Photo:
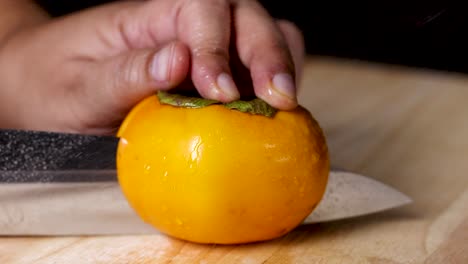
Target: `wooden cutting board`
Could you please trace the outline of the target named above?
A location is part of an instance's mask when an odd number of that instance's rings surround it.
[[[211,246],[188,243],[161,235],[142,236],[94,237],[28,237],[0,238],[0,263],[253,263],[468,263],[468,76],[433,71],[326,58],[310,57],[307,62],[301,85],[300,102],[315,115],[323,127],[328,140],[333,165],[366,174],[399,189],[413,198],[415,203],[405,207],[364,217],[322,224],[302,226],[282,238],[270,242],[233,246]]]

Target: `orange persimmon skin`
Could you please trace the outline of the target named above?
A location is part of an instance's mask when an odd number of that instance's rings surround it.
[[[138,104],[127,116],[118,133],[120,139],[117,155],[118,179],[123,192],[131,206],[142,219],[163,233],[181,239],[199,243],[234,244],[268,240],[282,236],[298,226],[313,210],[324,194],[329,174],[329,162],[328,151],[324,135],[318,123],[306,109],[300,106],[291,111],[278,111],[272,118],[229,109],[221,105],[215,105],[193,109],[160,104],[157,96],[151,96]]]

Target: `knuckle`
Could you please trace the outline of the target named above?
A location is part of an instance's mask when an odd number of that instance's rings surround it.
[[[103,84],[107,90],[106,94],[111,97],[109,98],[113,105],[119,105],[129,100],[129,96],[135,93],[134,89],[138,89],[149,80],[149,65],[152,57],[144,54],[131,54],[119,60],[112,66],[113,70],[106,72],[107,76],[103,79],[108,81]]]
[[[195,1],[191,0],[187,0],[186,3],[187,11],[189,10],[194,11],[201,10],[205,10],[207,6],[208,7],[212,10],[224,10],[229,7],[230,4],[228,0],[199,0]]]
[[[193,55],[196,57],[213,57],[222,60],[229,60],[229,53],[226,49],[221,47],[219,43],[216,42],[218,41],[205,41],[204,45],[193,49]]]
[[[115,86],[120,86],[127,87],[130,85],[134,85],[139,83],[143,83],[147,76],[147,72],[144,68],[149,62],[149,58],[145,58],[144,54],[133,54],[124,57],[120,62],[116,64],[117,69],[116,70],[115,82]]]

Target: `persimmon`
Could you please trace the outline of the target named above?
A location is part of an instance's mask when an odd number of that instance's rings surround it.
[[[235,102],[230,104],[223,104],[199,98],[191,98],[163,93],[144,99],[127,115],[118,132],[120,139],[117,154],[117,167],[119,184],[130,205],[143,220],[169,236],[198,243],[235,244],[269,240],[282,236],[296,227],[313,211],[325,192],[329,170],[328,150],[324,134],[318,123],[307,109],[301,106],[291,111],[276,111],[259,100]]]

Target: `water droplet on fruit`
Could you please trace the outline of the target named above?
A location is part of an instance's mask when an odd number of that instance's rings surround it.
[[[202,157],[203,152],[204,148],[204,144],[200,136],[196,136],[192,138],[189,143],[189,148],[188,150],[190,154],[190,161],[194,162],[199,163]],[[190,165],[190,168],[192,168],[192,165]]]
[[[149,174],[151,169],[151,165],[145,164],[144,167],[144,172],[145,174]]]

